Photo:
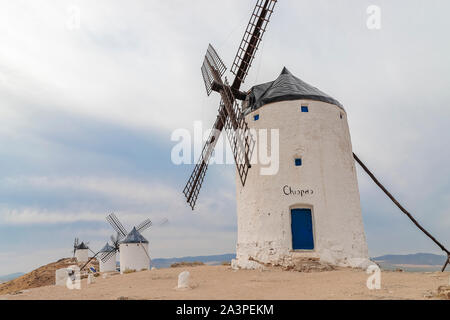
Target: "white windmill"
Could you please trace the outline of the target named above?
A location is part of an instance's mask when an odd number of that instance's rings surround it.
[[[221,97],[219,112],[211,136],[206,143],[200,158],[183,191],[190,206],[194,209],[209,162],[221,131],[225,131],[230,142],[236,165],[238,236],[236,253],[237,259],[232,263],[235,268],[256,268],[266,264],[292,266],[305,257],[314,258],[337,265],[356,266],[370,264],[362,220],[355,166],[346,113],[339,102],[312,86],[295,77],[285,68],[275,81],[255,86],[245,92],[239,91],[246,78],[275,6],[277,0],[258,0],[233,63],[231,70],[235,77],[231,83],[222,79],[227,67],[210,44],[201,68],[208,96],[215,90]],[[256,140],[251,132],[279,130],[279,149],[278,170],[270,174],[263,174],[265,166],[253,161],[252,154]],[[241,109],[238,99],[243,101]]]
[[[255,268],[265,264],[292,266],[306,257],[318,259],[339,266],[365,267],[370,264],[362,218],[356,168],[356,161],[378,186],[411,221],[446,253],[448,257],[442,271],[450,264],[450,251],[418,223],[412,216],[382,185],[353,152],[346,111],[338,101],[294,76],[285,68],[276,80],[256,86],[245,92],[241,91],[241,86],[246,78],[275,6],[278,0],[257,0],[231,69],[235,77],[231,83],[223,77],[227,68],[213,47],[209,45],[201,70],[208,96],[215,90],[221,97],[218,114],[209,138],[205,144],[199,159],[183,191],[189,205],[194,209],[211,158],[222,131],[226,132],[232,149],[236,165],[238,236],[236,253],[237,258],[232,265],[237,268]],[[268,174],[264,164],[254,162],[252,157],[256,139],[252,135],[259,130],[260,134],[274,129],[278,131],[279,143],[278,170]]]
[[[278,78],[271,82],[255,86],[251,89],[243,109],[243,113],[250,129],[275,129],[279,134],[279,167],[276,173],[269,175],[261,175],[264,165],[254,164],[248,174],[245,187],[237,183],[238,240],[237,245],[237,258],[233,265],[244,268],[257,267],[257,263],[294,264],[297,258],[312,257],[334,265],[357,267],[364,267],[370,264],[362,219],[356,170],[346,112],[340,103],[326,94],[296,77],[284,68]]]
[[[115,255],[118,250],[120,253],[120,272],[122,273],[127,270],[136,270],[134,271],[148,270],[150,266],[150,257],[148,251],[149,241],[142,236],[141,232],[149,228],[152,224],[151,220],[147,219],[136,227],[133,227],[132,231],[128,233],[113,212],[106,219],[117,233],[117,237],[113,249],[108,253],[102,255],[101,260],[104,264]]]
[[[76,258],[78,262],[87,262],[89,259],[89,250],[90,250],[86,243],[83,242],[79,243],[79,239],[77,238],[75,238],[74,242],[73,253],[73,257]]]
[[[109,244],[110,243],[106,243],[104,247],[99,251],[100,256],[97,258],[99,262],[99,271],[102,272],[112,272],[116,271],[116,253],[115,238],[111,236],[114,247]]]

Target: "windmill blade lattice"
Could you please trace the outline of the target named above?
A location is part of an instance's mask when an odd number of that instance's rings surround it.
[[[250,160],[255,146],[255,141],[251,135],[249,130],[248,125],[243,115],[239,109],[239,114],[237,118],[238,128],[234,129],[231,121],[229,117],[225,119],[225,125],[224,125],[230,145],[234,158],[237,169],[242,185],[245,186],[246,181],[249,169],[251,168]],[[235,108],[239,108],[236,102],[235,104]],[[236,109],[236,113],[238,112]]]
[[[205,177],[208,166],[212,153],[220,135],[223,125],[222,126],[223,121],[220,116],[218,116],[206,144],[204,145],[201,156],[194,169],[183,191],[183,192],[187,200],[193,211],[198,197],[199,193]],[[224,113],[224,107],[222,104],[219,110],[219,114]]]
[[[152,221],[149,219],[147,219],[144,221],[136,227],[136,230],[140,233],[144,231],[149,228],[152,224]]]
[[[75,257],[75,255],[77,248],[79,244],[79,239],[77,238],[74,239],[73,252],[73,257]]]
[[[208,97],[211,94],[214,81],[214,79],[210,66],[211,66],[217,70],[222,77],[225,72],[226,67],[222,60],[218,55],[216,51],[210,43],[201,69],[201,70],[205,85]]]
[[[116,216],[113,212],[112,214],[108,215],[106,219],[117,233],[118,233],[120,237],[126,237],[127,233],[128,233]]]
[[[249,169],[251,168],[250,160],[254,145],[254,141],[249,133],[248,125],[236,99],[245,100],[247,94],[239,90],[248,73],[271,16],[277,0],[257,0],[256,4],[232,66],[232,72],[235,76],[233,84],[229,85],[227,80],[223,81],[222,77],[226,70],[226,66],[213,47],[209,44],[201,69],[208,97],[213,90],[218,92],[221,96],[221,102],[219,106],[219,112],[210,137],[204,146],[200,157],[183,191],[189,205],[194,210],[199,193],[204,180],[210,159],[221,132],[225,127],[242,185],[245,185]]]
[[[115,248],[114,250],[112,250],[108,252],[103,253],[100,258],[102,262],[102,263],[106,263],[107,262],[113,257],[116,252]]]
[[[119,252],[120,246],[119,248],[120,239],[120,235],[118,232],[115,238],[113,234],[110,238],[112,244],[113,250],[112,250],[108,252],[104,252],[100,257],[100,261],[101,259],[102,263],[106,263],[108,261],[113,257],[116,252]]]
[[[278,0],[257,0],[256,4],[245,32],[234,60],[231,71],[236,77],[233,83],[233,88],[239,88],[244,81],[248,73],[269,22],[275,6]]]

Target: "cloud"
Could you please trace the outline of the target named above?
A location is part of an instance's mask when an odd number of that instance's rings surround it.
[[[122,200],[132,202],[136,204],[154,204],[156,201],[169,203],[173,200],[173,196],[178,192],[171,187],[160,183],[147,184],[128,178],[107,178],[82,176],[74,177],[50,177],[29,176],[25,177],[18,177],[2,179],[0,182],[5,184],[13,188],[19,188],[48,189],[49,191],[65,189],[68,192],[73,191],[77,191],[102,195],[117,200]]]
[[[25,93],[36,104],[47,105],[51,101],[50,109],[64,109],[134,127],[151,127],[163,130],[186,126],[188,120],[202,117],[201,109],[185,106],[197,106],[204,98],[203,86],[199,67],[209,39],[199,35],[208,30],[219,30],[224,34],[229,31],[219,29],[214,18],[208,14],[198,14],[207,10],[214,10],[215,4],[203,0],[188,4],[181,2],[165,4],[159,1],[140,2],[125,8],[120,1],[61,1],[57,3],[44,2],[39,5],[25,6],[19,2],[3,3],[0,18],[3,22],[0,33],[3,43],[3,49],[0,55],[0,73],[10,95],[21,96]],[[66,22],[70,17],[69,6],[76,6],[80,12],[80,28],[72,31],[66,28]],[[238,7],[248,7],[237,2],[221,3],[222,9],[234,10]],[[227,23],[234,23],[234,17],[230,16]]]
[[[161,183],[144,183],[128,178],[74,177],[51,177],[29,176],[0,179],[0,185],[11,190],[28,190],[32,193],[37,191],[43,193],[45,197],[57,197],[61,194],[65,194],[64,203],[56,203],[60,207],[55,212],[40,207],[32,208],[12,209],[4,208],[0,213],[0,218],[6,224],[57,224],[64,223],[105,221],[106,215],[119,209],[127,208],[119,213],[121,217],[131,223],[139,223],[149,215],[159,219],[163,218],[164,214],[161,209],[168,213],[177,212],[184,212],[188,211],[182,200],[182,194],[171,186]],[[88,209],[79,208],[76,204],[81,197],[85,201],[91,199],[86,205]],[[110,206],[110,210],[106,210],[105,205]],[[177,197],[179,201],[173,200]],[[104,209],[99,211],[99,207]]]
[[[0,221],[5,224],[14,225],[32,225],[67,224],[81,222],[101,222],[106,223],[105,218],[108,213],[115,212],[124,223],[130,227],[139,223],[149,217],[156,222],[168,219],[170,223],[180,228],[187,228],[186,223],[193,219],[192,211],[188,208],[181,192],[172,185],[159,182],[145,183],[128,178],[112,177],[108,178],[98,177],[53,177],[30,176],[26,177],[13,177],[0,179],[0,188],[8,189],[14,195],[16,191],[32,195],[40,192],[39,204],[50,200],[50,207],[56,207],[51,210],[39,205],[31,207],[19,205],[14,208],[7,204],[3,204],[0,208]],[[234,218],[229,213],[234,204],[234,193],[223,191],[219,196],[210,189],[203,190],[196,212],[197,227],[203,225],[218,229],[235,225]]]
[[[7,274],[19,272],[28,272],[34,269],[47,264],[58,260],[62,257],[68,257],[69,251],[63,248],[57,249],[45,249],[41,250],[34,247],[29,247],[21,250],[20,252],[16,251],[4,251],[0,252],[0,263],[2,266],[1,270],[2,274]]]
[[[68,213],[41,211],[38,209],[27,208],[22,210],[16,210],[4,211],[0,213],[0,216],[3,224],[29,224],[33,225],[40,224],[51,224],[70,223],[79,222],[102,221],[106,218],[104,215],[92,213],[85,213],[81,212],[75,213]]]

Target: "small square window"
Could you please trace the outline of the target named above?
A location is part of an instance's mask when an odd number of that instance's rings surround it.
[[[259,115],[254,115],[254,121],[258,121],[260,119],[260,115],[258,114]]]
[[[297,158],[296,160],[295,158],[295,166],[302,166],[302,159],[301,158]]]
[[[309,107],[307,106],[302,106],[301,109],[301,111],[305,113],[309,112]]]

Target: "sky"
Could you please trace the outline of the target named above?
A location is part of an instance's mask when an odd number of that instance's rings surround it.
[[[155,225],[143,234],[150,240],[150,253],[153,258],[233,253],[237,243],[234,165],[210,165],[195,213],[188,208],[181,192],[193,166],[178,166],[171,163],[172,131],[182,128],[192,131],[195,121],[202,121],[206,128],[213,125],[218,107],[218,96],[206,97],[200,67],[208,44],[212,43],[226,64],[231,65],[254,4],[254,0],[132,1],[101,0],[97,1],[14,1],[0,0],[0,274],[30,271],[39,266],[70,255],[74,238],[78,237],[95,250],[101,248],[113,231],[104,218],[113,211],[128,229],[149,217]],[[450,43],[448,39],[450,2],[443,0],[372,0],[280,0],[243,89],[275,79],[285,65],[295,75],[339,100],[347,111],[354,150],[398,199],[444,244],[450,245],[449,129],[450,125]],[[360,169],[358,175],[364,224],[371,256],[393,253],[440,252],[381,192]],[[373,4],[380,8],[381,29],[369,29],[367,8]],[[165,218],[169,223],[160,225]]]

